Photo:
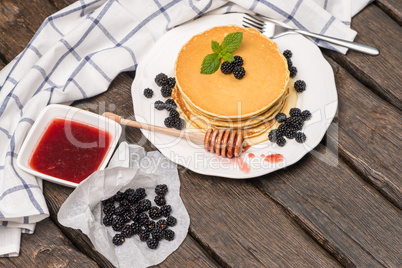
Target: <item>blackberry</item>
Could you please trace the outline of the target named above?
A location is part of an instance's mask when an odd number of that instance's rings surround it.
[[[172,88],[170,88],[167,86],[162,86],[161,91],[162,96],[166,98],[171,96],[172,92]]]
[[[143,93],[146,98],[151,98],[153,95],[153,90],[149,88],[145,88],[147,89],[144,89],[144,93]]]
[[[297,80],[294,84],[294,89],[295,87],[296,92],[300,93],[306,90],[306,85],[305,81],[301,80]]]
[[[141,229],[138,234],[138,235],[140,239],[140,240],[144,242],[148,240],[150,236],[150,233],[145,230],[146,229]]]
[[[244,68],[240,66],[236,66],[235,68],[234,66],[233,73],[236,79],[242,79],[244,77],[245,73],[246,73]]]
[[[288,118],[285,124],[287,128],[291,128],[297,130],[301,130],[304,124],[304,120],[299,116],[294,117]]]
[[[125,197],[123,192],[118,191],[113,197],[114,197],[115,201],[119,201],[118,202],[124,199]]]
[[[164,234],[164,230],[163,230],[160,228],[157,227],[153,229],[151,233],[151,234],[153,238],[158,240],[159,242],[162,238],[163,240]]]
[[[274,129],[270,131],[268,135],[269,140],[272,142],[276,142],[277,140],[277,134],[278,130],[276,129]]]
[[[294,66],[293,66],[289,68],[290,73],[290,77],[292,78],[296,76],[297,74],[297,68]]]
[[[152,249],[156,249],[158,246],[159,242],[160,241],[154,238],[150,238],[146,241],[148,248]]]
[[[163,230],[166,229],[168,225],[167,226],[167,221],[163,219],[159,220],[156,224],[157,227]]]
[[[166,107],[165,103],[159,100],[155,102],[154,105],[155,109],[160,110],[162,110],[166,108]]]
[[[106,215],[112,215],[114,213],[115,209],[115,208],[114,204],[110,203],[107,203],[105,206],[104,204],[103,211]]]
[[[156,225],[154,221],[151,221],[147,222],[147,223],[143,225],[145,229],[147,232],[151,232],[155,227]]]
[[[224,61],[221,66],[221,72],[225,74],[229,74],[232,73],[234,66],[235,65],[231,65],[233,64],[227,61]]]
[[[174,231],[173,231],[169,229],[168,229],[166,230],[165,230],[164,234],[164,238],[168,241],[170,241],[174,240],[175,235]]]
[[[159,206],[167,205],[166,204],[166,200],[164,196],[160,196],[158,195],[156,196],[155,197],[154,202]]]
[[[112,240],[113,244],[118,245],[116,246],[122,245],[125,241],[125,240],[124,236],[120,234],[116,234],[113,238]]]
[[[276,142],[278,146],[283,147],[286,143],[286,141],[284,137],[278,137],[277,141]]]
[[[111,203],[109,204],[114,204],[115,200],[115,197],[113,196],[107,199],[102,201],[102,205],[105,205]]]
[[[105,226],[111,226],[113,222],[113,216],[111,215],[106,215],[103,219],[103,221],[102,221]]]
[[[291,139],[295,138],[296,134],[296,130],[292,128],[289,128],[285,133],[286,138]]]
[[[123,215],[126,211],[126,209],[124,207],[120,206],[119,205],[116,209],[115,207],[114,214],[119,216]]]
[[[175,226],[177,222],[177,219],[176,218],[172,216],[168,216],[166,219],[167,225],[170,226]]]
[[[176,118],[175,122],[174,123],[173,127],[178,130],[182,130],[184,128],[185,124],[185,123],[184,119],[180,118]]]
[[[278,113],[275,117],[276,121],[279,123],[285,122],[287,117],[286,114],[282,113]]]
[[[124,227],[121,232],[121,235],[125,237],[126,238],[132,237],[135,233],[133,227],[131,225],[128,225],[124,226]]]
[[[175,124],[175,120],[176,121],[174,117],[170,117],[170,116],[166,118],[165,117],[164,124],[165,126],[169,128],[173,128]]]
[[[141,230],[141,226],[136,222],[135,222],[130,225],[132,229],[134,234],[138,234],[140,231]]]
[[[140,213],[136,215],[135,216],[132,220],[140,225],[142,225],[148,222],[149,220],[149,218],[147,214],[145,213]]]
[[[288,69],[290,72],[290,68],[293,67],[293,63],[291,59],[289,58],[285,59],[287,60]]]
[[[179,116],[179,112],[176,110],[172,110],[174,109],[170,110],[169,114],[169,118],[170,117],[178,118]]]
[[[120,201],[120,207],[126,211],[128,208],[129,210],[130,202],[126,199],[124,199]]]
[[[301,114],[302,119],[305,121],[309,120],[310,118],[311,120],[312,115],[310,111],[308,110],[304,110]]]
[[[124,228],[125,224],[123,221],[119,221],[112,224],[112,226],[113,230],[116,231],[120,231]]]
[[[160,207],[160,212],[162,216],[167,217],[170,215],[171,211],[172,210],[170,205],[164,205]]]
[[[168,190],[168,188],[166,184],[159,184],[161,185],[157,185],[155,188],[155,193],[160,196],[165,196]]]
[[[135,190],[131,188],[129,188],[124,191],[124,193],[126,199],[128,195],[132,195],[135,194]]]
[[[286,49],[283,53],[283,56],[288,59],[289,58],[293,57],[292,56],[292,52],[290,50]]]
[[[140,200],[146,197],[146,192],[144,188],[137,188],[135,192],[136,196],[137,195],[139,199]]]
[[[298,108],[291,108],[289,112],[290,116],[292,117],[301,116],[301,110]]]
[[[155,78],[155,81],[158,86],[160,87],[164,86],[168,84],[168,78],[166,74],[162,73],[158,74]]]
[[[290,126],[286,124],[283,124],[279,125],[279,126],[277,130],[277,138],[283,136],[284,136],[284,134],[289,127]]]
[[[133,212],[129,211],[126,211],[122,216],[123,220],[123,222],[127,223],[127,222],[131,221],[134,217]]]
[[[234,62],[233,60],[231,64],[234,66],[232,67],[241,66],[242,66],[244,62],[242,58],[243,57],[236,55],[238,56],[234,56]]]
[[[154,206],[150,208],[149,213],[149,217],[154,220],[157,219],[159,219],[161,216],[161,212],[159,208],[155,206]]]
[[[142,199],[144,200],[140,200],[136,206],[134,210],[137,213],[139,213],[149,210],[151,206],[151,201],[147,199]]]
[[[173,99],[167,99],[165,103],[165,106],[168,111],[170,111],[172,109],[176,109],[177,107],[177,105]]]
[[[168,81],[167,85],[168,87],[173,89],[175,87],[176,81],[174,77],[170,77],[169,79],[168,77]]]
[[[302,132],[297,132],[295,139],[298,143],[304,143],[306,140],[306,135]]]

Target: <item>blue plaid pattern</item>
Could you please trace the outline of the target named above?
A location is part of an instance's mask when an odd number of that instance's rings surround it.
[[[198,1],[162,0],[145,1],[135,0],[81,0],[47,18],[24,50],[0,72],[0,181],[0,216],[1,226],[21,228],[21,232],[33,233],[35,223],[47,217],[49,213],[42,192],[41,180],[23,172],[16,165],[16,158],[24,138],[41,110],[50,103],[65,103],[96,95],[106,90],[111,82],[119,73],[135,70],[142,57],[152,44],[167,31],[178,25],[208,13],[221,14],[228,12],[255,12],[283,21],[294,27],[330,35],[339,36],[352,40],[356,33],[349,28],[351,16],[351,0],[291,0],[287,1],[277,0],[234,0],[230,2],[226,0],[202,0]],[[346,52],[322,42],[314,41],[319,45],[342,52]],[[0,252],[4,256],[15,256],[16,252]],[[360,1],[363,7],[368,1]],[[344,9],[338,8],[341,1]],[[312,24],[311,17],[316,18]]]

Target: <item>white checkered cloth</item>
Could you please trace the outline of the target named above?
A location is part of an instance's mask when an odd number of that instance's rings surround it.
[[[25,49],[0,72],[0,255],[8,257],[19,255],[21,233],[33,233],[36,222],[48,217],[49,213],[42,192],[42,181],[22,171],[16,165],[16,158],[24,139],[40,111],[49,103],[67,103],[99,94],[107,90],[110,83],[121,72],[134,71],[144,55],[161,36],[169,29],[207,13],[221,14],[236,11],[245,11],[259,13],[285,22],[294,27],[350,40],[354,39],[356,32],[350,29],[351,17],[371,1],[365,0],[250,0],[216,1],[204,0],[194,1],[164,0],[147,1],[137,0],[80,0],[46,19]],[[319,45],[346,54],[346,49],[315,41]]]

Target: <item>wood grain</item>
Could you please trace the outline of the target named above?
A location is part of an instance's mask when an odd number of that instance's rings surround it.
[[[296,221],[320,244],[335,256],[343,266],[369,267],[383,266],[388,267],[402,267],[402,253],[400,249],[402,245],[402,215],[400,211],[366,183],[330,150],[320,144],[314,151],[295,164],[285,170],[278,171],[271,175],[262,177],[253,181],[259,186],[274,200],[280,204],[291,216]]]
[[[359,33],[354,41],[377,47],[380,51],[380,55],[376,56],[371,56],[353,51],[349,51],[346,56],[333,51],[325,50],[325,54],[328,55],[370,89],[399,109],[402,109],[402,92],[400,84],[400,78],[402,74],[401,68],[397,67],[402,65],[402,52],[400,38],[402,35],[402,28],[376,5],[370,5],[353,18],[351,27]]]
[[[74,245],[67,239],[49,218],[48,218],[36,224],[35,234],[22,234],[20,253],[19,257],[7,258],[0,258],[0,267],[33,267],[32,264],[36,267],[89,267],[99,267],[96,263],[76,249]]]
[[[402,1],[398,0],[378,0],[374,2],[385,12],[400,25],[402,25]]]

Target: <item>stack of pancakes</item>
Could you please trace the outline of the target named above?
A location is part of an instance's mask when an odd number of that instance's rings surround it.
[[[293,81],[289,76],[287,61],[280,52],[276,44],[256,30],[231,25],[216,27],[208,30],[191,38],[182,48],[176,61],[175,70],[176,84],[172,96],[176,103],[181,116],[186,119],[186,128],[192,131],[199,131],[204,132],[210,128],[231,128],[242,132],[246,145],[252,145],[268,140],[268,132],[272,129],[278,127],[274,117],[280,112],[287,114],[291,108],[296,106],[297,95],[293,86]],[[244,61],[243,67],[247,71],[243,79],[237,79],[231,74],[224,74],[219,70],[212,74],[201,74],[201,64],[205,56],[212,53],[211,40],[221,43],[226,35],[235,32],[243,32],[243,40],[239,48],[232,54],[241,56]]]

